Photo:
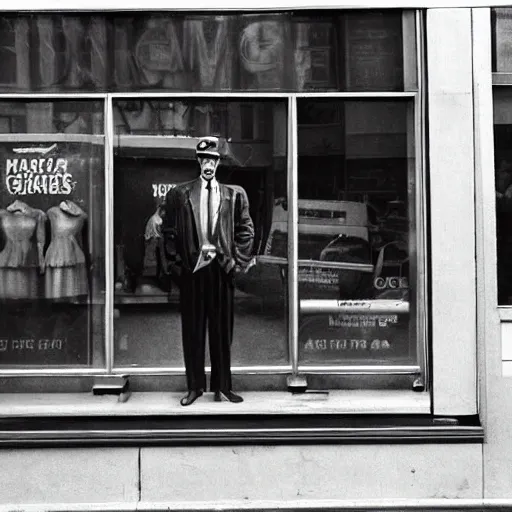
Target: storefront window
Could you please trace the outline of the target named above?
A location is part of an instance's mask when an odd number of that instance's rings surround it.
[[[1,320],[0,349],[2,366],[96,366],[104,364],[105,243],[103,102],[83,100],[56,101],[0,101],[0,173],[2,184],[0,188],[0,282]]]
[[[0,178],[0,296],[4,329],[0,334],[0,364],[12,373],[53,368],[83,375],[156,377],[169,376],[171,390],[184,389],[184,330],[192,328],[200,309],[185,308],[183,297],[191,294],[176,271],[174,258],[184,255],[168,245],[177,237],[197,237],[198,255],[189,271],[202,270],[206,236],[217,243],[215,257],[234,291],[225,302],[235,312],[230,364],[241,390],[284,390],[291,387],[287,379],[315,374],[317,388],[343,388],[347,384],[339,375],[355,375],[354,387],[382,385],[366,376],[391,376],[388,387],[409,387],[419,375],[424,390],[427,315],[423,148],[423,98],[418,64],[420,16],[413,11],[368,10],[243,13],[131,13],[61,14],[39,13],[0,17],[0,96]],[[214,205],[199,211],[186,184],[199,178],[198,144],[203,137],[214,137],[220,156]],[[224,201],[231,201],[233,216],[221,217],[238,231],[246,220],[251,242],[236,258],[229,255],[242,249],[209,228],[222,216]],[[178,202],[188,201],[192,213],[186,226],[176,212]],[[206,347],[206,374],[212,368]]]
[[[512,72],[512,9],[510,7],[492,8],[493,34],[493,72],[498,73],[508,73]]]
[[[495,168],[497,254],[498,305],[512,305],[512,266],[509,259],[512,254],[512,239],[511,232],[512,210],[512,153],[510,149],[512,141],[512,73],[512,48],[511,44],[512,16],[512,8],[494,8],[492,12],[493,28],[493,87],[494,121]]]
[[[114,213],[115,277],[115,365],[123,367],[134,366],[181,368],[183,364],[179,282],[169,271],[170,263],[167,259],[162,230],[166,196],[174,186],[197,179],[200,173],[195,148],[201,137],[214,134],[221,140],[221,162],[216,175],[219,183],[242,188],[247,194],[250,216],[254,225],[254,239],[250,257],[264,257],[236,278],[234,304],[235,311],[232,366],[287,366],[289,359],[287,336],[287,224],[286,213],[280,224],[279,240],[272,230],[277,224],[276,212],[287,198],[287,119],[286,102],[282,100],[244,100],[216,101],[186,98],[156,100],[117,100],[114,105],[115,139],[114,180],[115,202]],[[265,261],[265,256],[279,256],[279,263]]]
[[[510,263],[510,256],[512,252],[511,222],[512,218],[512,154],[510,150],[510,145],[512,141],[512,90],[506,87],[494,88],[494,122],[496,209],[497,248],[498,268],[498,304],[507,305],[512,304],[512,267]]]
[[[411,273],[410,255],[415,253],[415,240],[410,236],[410,226],[415,225],[414,200],[413,196],[415,177],[413,108],[409,101],[367,100],[322,100],[316,99],[303,99],[298,103],[299,275],[300,319],[299,338],[300,362],[305,365],[412,364],[416,357],[414,308],[415,278]]]

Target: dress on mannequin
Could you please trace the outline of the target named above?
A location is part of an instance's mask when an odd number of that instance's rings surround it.
[[[161,261],[160,248],[162,244],[162,235],[161,231],[162,223],[162,209],[159,205],[155,212],[147,221],[144,234],[145,246],[143,269],[143,275],[135,291],[137,293],[155,295],[161,294],[164,291],[170,292],[168,280],[164,274]]]
[[[158,271],[157,268],[157,253],[159,245],[159,240],[162,236],[161,232],[162,220],[160,207],[158,207],[154,214],[149,219],[146,224],[144,237],[145,241],[144,270],[144,274],[156,276]]]
[[[51,226],[51,241],[45,256],[46,271],[45,276],[45,297],[50,298],[59,298],[80,296],[88,294],[88,276],[85,255],[77,239],[81,235],[87,215],[80,207],[71,201],[62,201],[59,206],[50,208],[47,213]]]
[[[5,209],[0,210],[0,228],[5,239],[5,245],[0,253],[0,297],[10,299],[34,298],[38,297],[38,266],[42,271],[44,268],[43,251],[45,240],[45,224],[46,216],[43,211],[32,208],[23,202],[16,200]]]

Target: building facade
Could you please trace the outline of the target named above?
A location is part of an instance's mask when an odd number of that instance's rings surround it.
[[[512,154],[509,150],[512,104],[511,7],[357,7],[339,6],[327,9],[191,10],[139,11],[3,12],[0,18],[0,229],[0,455],[7,469],[0,491],[0,508],[60,510],[254,509],[420,510],[512,508],[510,390],[512,373],[511,284]],[[209,390],[188,408],[179,404],[187,388],[182,347],[183,283],[171,273],[165,229],[171,222],[166,200],[170,191],[199,175],[195,146],[206,135],[220,140],[219,182],[246,193],[254,232],[249,263],[233,276],[234,330],[231,358],[233,389],[245,399],[242,404],[215,402]]]

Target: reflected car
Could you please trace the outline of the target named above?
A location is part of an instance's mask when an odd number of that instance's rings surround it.
[[[371,282],[374,268],[371,261],[371,254],[368,211],[366,203],[346,201],[307,200],[298,200],[298,257],[299,261],[298,280],[301,297],[314,298],[358,298]],[[244,292],[269,297],[284,297],[287,283],[288,227],[288,212],[286,200],[278,199],[274,207],[270,231],[262,254],[254,258],[253,265],[237,281],[237,287]]]

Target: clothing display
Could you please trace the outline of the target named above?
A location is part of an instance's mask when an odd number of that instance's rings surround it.
[[[163,240],[161,230],[163,221],[161,216],[163,213],[162,207],[158,206],[154,214],[148,220],[146,224],[144,236],[145,249],[144,254],[143,272],[134,293],[151,294],[160,294],[164,291],[169,294],[171,290],[170,278],[165,272],[161,253],[163,245]]]
[[[38,294],[38,267],[43,268],[43,249],[45,241],[45,224],[46,216],[43,211],[32,208],[25,203],[17,200],[5,209],[0,210],[0,227],[2,234],[5,238],[5,244],[0,254],[0,298],[18,299],[23,298],[36,298]]]
[[[67,200],[60,203],[59,207],[52,207],[46,212],[51,225],[51,242],[45,254],[45,264],[46,268],[45,279],[45,297],[52,298],[72,297],[87,294],[88,290],[88,279],[85,255],[77,239],[81,235],[87,215],[79,206]]]

